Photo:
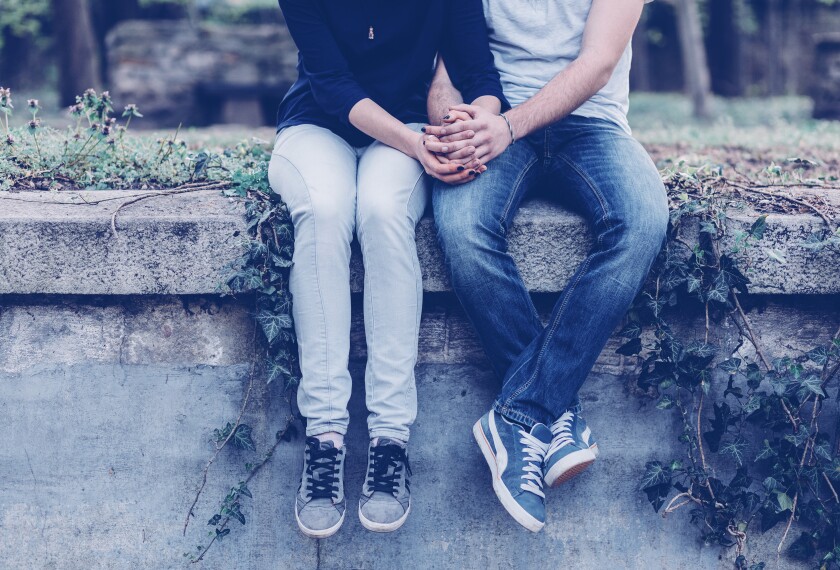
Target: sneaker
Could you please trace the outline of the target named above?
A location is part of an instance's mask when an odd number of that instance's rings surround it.
[[[359,517],[362,524],[366,529],[376,532],[391,532],[401,527],[407,519],[410,509],[410,489],[409,476],[411,472],[405,443],[400,441],[388,438],[377,438],[372,440],[369,449],[367,473],[359,504]]]
[[[550,487],[556,487],[584,471],[593,464],[598,455],[598,446],[583,418],[575,410],[567,410],[561,417],[552,424],[551,429],[553,436],[545,461],[544,472],[545,484]]]
[[[543,424],[536,424],[529,432],[523,426],[511,422],[491,409],[473,426],[473,434],[491,471],[494,491],[508,513],[520,524],[532,532],[541,530],[545,522],[545,496],[543,490],[543,460],[551,441],[552,435],[548,427]]]
[[[341,526],[345,517],[346,504],[343,484],[346,447],[336,448],[333,442],[328,441],[322,442],[312,436],[305,440],[304,465],[301,482],[296,499],[295,514],[298,525],[303,534],[311,538],[325,538],[333,535]]]

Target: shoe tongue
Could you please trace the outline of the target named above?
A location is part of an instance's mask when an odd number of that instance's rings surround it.
[[[321,441],[319,444],[319,449],[322,450],[326,450],[330,449],[335,448],[334,442],[330,441]]]
[[[550,429],[546,425],[542,424],[535,424],[531,430],[530,433],[539,440],[544,443],[548,444],[551,442],[553,435]]]
[[[376,447],[387,445],[395,445],[402,448],[406,448],[406,443],[395,439],[382,437],[378,439],[378,442],[376,443]]]

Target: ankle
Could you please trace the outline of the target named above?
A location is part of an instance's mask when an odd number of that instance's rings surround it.
[[[340,448],[344,446],[344,436],[337,432],[325,432],[327,433],[320,434],[313,436],[321,442],[332,442],[336,448]]]

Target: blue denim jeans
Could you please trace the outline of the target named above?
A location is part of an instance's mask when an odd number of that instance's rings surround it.
[[[668,223],[667,195],[657,169],[641,145],[617,125],[604,120],[570,116],[515,143],[488,165],[488,171],[467,184],[453,187],[437,182],[432,195],[438,235],[457,296],[465,309],[503,386],[493,408],[505,417],[531,427],[537,423],[549,424],[577,403],[577,394],[607,341],[641,287],[663,243]],[[571,204],[589,221],[595,244],[558,299],[545,328],[507,249],[507,233],[521,200],[538,186],[546,189],[547,197]]]

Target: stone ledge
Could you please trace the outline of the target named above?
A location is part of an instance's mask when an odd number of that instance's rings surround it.
[[[134,196],[136,192],[90,191],[60,193],[0,193],[0,294],[144,295],[149,294],[189,295],[214,293],[226,274],[228,264],[238,257],[246,229],[240,204],[213,191],[158,197],[127,206],[119,215],[117,237],[110,232],[111,215],[125,197]],[[768,216],[768,227],[761,244],[737,255],[752,282],[751,292],[761,294],[840,294],[840,253],[829,249],[815,254],[800,246],[808,236],[822,227],[817,216],[798,214],[775,214]],[[536,200],[523,204],[511,232],[511,251],[530,291],[542,293],[560,292],[588,251],[591,241],[585,224],[580,216],[546,202]],[[436,242],[432,220],[428,216],[422,220],[416,233],[426,292],[445,292],[451,290]],[[731,248],[735,231],[748,229],[756,214],[738,211],[731,213],[730,236],[724,239],[724,248]],[[357,251],[351,266],[352,289],[358,292],[362,287],[362,265]],[[821,198],[840,207],[840,196],[824,193]],[[787,262],[783,263],[771,259],[766,250],[776,250]],[[85,204],[105,198],[109,201]],[[686,227],[688,235],[697,229]]]

